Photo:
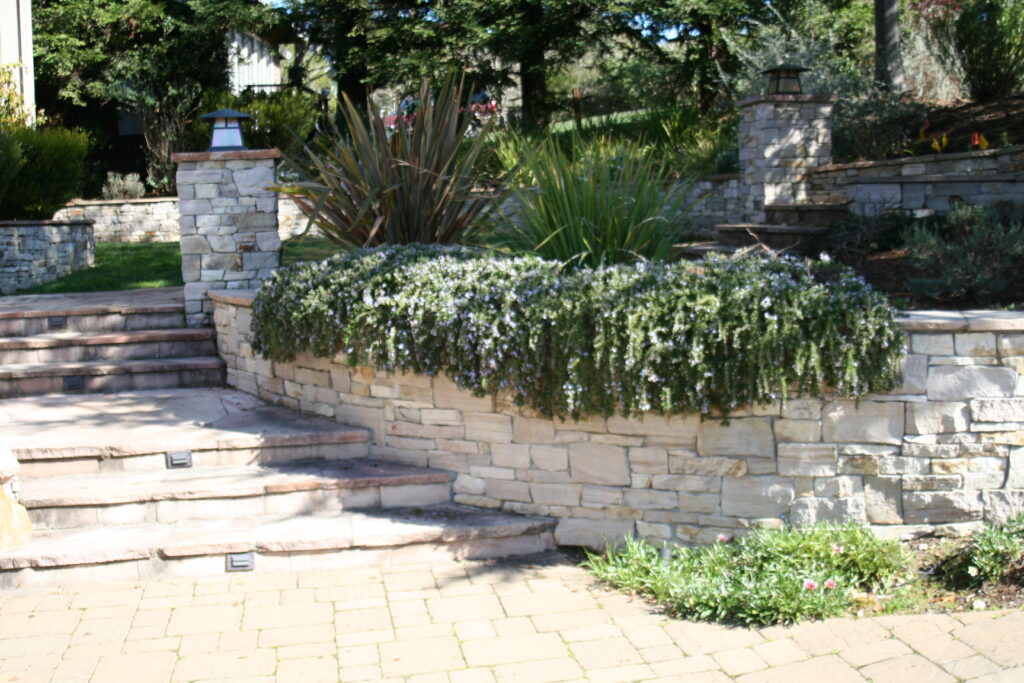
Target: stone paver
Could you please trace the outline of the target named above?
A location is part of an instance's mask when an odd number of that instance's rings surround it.
[[[280,574],[256,574],[0,592],[0,683],[72,681],[151,683],[229,681],[325,683],[367,681],[474,683],[589,681],[673,681],[685,683],[862,682],[963,681],[1001,683],[1024,680],[1024,614],[1021,610],[834,620],[787,627],[748,629],[670,620],[641,601],[592,585],[587,574],[557,552],[516,561],[384,567]]]

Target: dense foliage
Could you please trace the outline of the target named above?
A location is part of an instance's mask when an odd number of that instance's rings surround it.
[[[844,396],[886,390],[897,384],[903,339],[885,300],[848,271],[830,264],[804,265],[787,260],[712,259],[699,263],[640,263],[610,267],[567,269],[563,263],[528,257],[506,257],[468,248],[414,245],[350,251],[321,262],[301,264],[280,270],[263,286],[254,303],[253,349],[274,360],[285,362],[306,351],[325,358],[344,352],[350,364],[433,375],[445,372],[459,385],[480,394],[503,392],[546,415],[572,416],[652,411],[670,413],[728,411],[742,405],[781,399],[788,393],[819,395],[829,386]]]
[[[572,261],[592,266],[631,262],[640,259],[664,260],[671,256],[674,247],[693,233],[686,220],[688,184],[674,184],[666,164],[635,143],[598,140],[586,145],[578,142],[568,152],[554,139],[548,138],[536,147],[521,148],[521,174],[526,185],[513,188],[510,217],[498,211],[495,230],[488,238],[489,243],[517,253],[532,253],[550,260]]]
[[[83,162],[89,146],[89,139],[84,133],[61,128],[39,128],[19,127],[11,129],[0,129],[0,219],[47,219],[70,199],[78,195],[83,177]]]
[[[945,558],[939,565],[937,574],[940,580],[948,586],[954,588],[976,587],[985,582],[994,582],[1009,580],[1019,583],[1024,575],[1024,514],[1009,519],[1004,525],[990,525],[973,535],[965,545]]]
[[[945,218],[918,222],[903,232],[902,237],[911,262],[919,271],[917,275],[908,278],[907,287],[914,292],[936,297],[969,298],[979,301],[998,301],[1005,294],[1020,296],[1012,290],[1022,271],[1020,260],[1024,253],[1024,207],[1009,202],[993,207],[966,204],[957,202]]]
[[[349,99],[344,106],[345,131],[338,129],[311,142],[300,157],[286,157],[287,166],[299,179],[278,191],[288,194],[327,238],[340,245],[351,248],[383,244],[430,243],[450,244],[464,240],[476,227],[482,214],[491,204],[491,195],[476,190],[477,172],[493,149],[484,145],[484,134],[469,138],[471,119],[464,111],[465,100],[460,83],[450,79],[432,96],[426,82],[420,88],[421,105],[410,122],[400,121],[392,131],[378,112],[369,113],[369,123]]]
[[[747,625],[766,625],[841,615],[851,608],[853,593],[888,587],[902,573],[906,561],[898,541],[877,539],[870,530],[851,525],[837,527],[822,525],[807,529],[759,530],[733,542],[722,535],[715,545],[673,548],[666,559],[659,548],[645,541],[628,540],[623,548],[610,550],[605,556],[589,554],[588,565],[598,578],[612,586],[649,596],[677,617]]]

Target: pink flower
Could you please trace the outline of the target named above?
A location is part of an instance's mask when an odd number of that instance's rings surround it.
[[[832,543],[832,552],[835,554],[843,554],[845,551],[844,547],[836,543]]]
[[[812,579],[805,579],[803,585],[804,589],[811,591],[818,589],[818,583]]]
[[[825,581],[823,585],[825,589],[834,589],[836,586],[836,582],[832,579],[830,578]]]
[[[731,540],[730,536],[721,533],[716,536],[716,542],[721,543],[726,543]]]

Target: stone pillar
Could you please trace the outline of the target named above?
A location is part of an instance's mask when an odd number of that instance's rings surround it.
[[[806,176],[808,169],[831,163],[831,113],[837,98],[817,95],[798,94],[794,95],[768,95],[749,98],[736,103],[739,110],[739,151],[744,221],[762,224],[766,218],[764,206],[774,204],[804,203],[812,201]]]
[[[213,308],[206,292],[213,290],[257,288],[279,266],[281,242],[278,233],[277,194],[267,188],[275,183],[275,164],[280,155],[278,150],[263,150],[180,153],[172,157],[178,165],[176,176],[179,200],[179,219],[181,235],[182,271],[185,284],[185,310],[187,324],[192,327],[209,326]]]

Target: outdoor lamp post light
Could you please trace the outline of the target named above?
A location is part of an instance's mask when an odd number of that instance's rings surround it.
[[[213,121],[211,141],[208,151],[220,151],[241,150],[245,149],[241,126],[241,121],[253,119],[250,115],[231,109],[224,109],[202,115],[199,119],[209,119]]]
[[[799,73],[809,70],[803,67],[791,64],[781,64],[765,70],[761,73],[769,74],[768,95],[781,95],[800,94],[802,93]]]

